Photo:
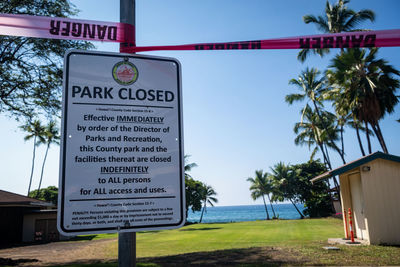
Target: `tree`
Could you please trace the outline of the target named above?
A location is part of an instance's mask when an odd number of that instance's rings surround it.
[[[296,192],[298,195],[301,202],[304,203],[305,208],[303,212],[310,217],[323,217],[330,216],[334,212],[333,207],[332,198],[328,191],[329,189],[329,184],[325,182],[320,182],[313,184],[309,180],[327,171],[326,167],[319,161],[311,160],[305,163],[289,166],[296,174],[296,179],[292,182],[296,183]]]
[[[186,217],[188,216],[188,212],[189,208],[191,208],[193,212],[202,210],[202,191],[204,187],[203,183],[192,178],[189,172],[192,168],[197,167],[197,163],[190,163],[188,162],[190,155],[185,155],[184,158],[185,164],[184,168],[185,174],[185,186],[186,208]]]
[[[396,92],[400,85],[399,80],[395,79],[394,76],[399,76],[400,72],[390,65],[385,60],[376,58],[377,48],[370,49],[368,53],[366,49],[353,48],[348,50],[334,58],[327,73],[328,78],[333,87],[337,89],[335,92],[336,109],[342,109],[353,114],[357,120],[364,123],[365,127],[369,153],[372,153],[368,124],[370,125],[378,140],[384,152],[389,153],[378,121],[388,114],[393,113],[395,105],[399,102]]]
[[[251,193],[251,197],[255,200],[261,197],[262,197],[266,214],[267,215],[266,219],[269,220],[270,218],[265,199],[265,194],[268,197],[271,208],[273,212],[273,218],[277,218],[269,195],[273,190],[270,178],[268,173],[263,174],[263,170],[259,170],[255,171],[255,176],[254,178],[250,177],[246,179],[251,183],[250,189]]]
[[[44,129],[44,134],[45,142],[47,145],[45,154],[42,166],[40,180],[38,187],[38,194],[39,194],[41,187],[44,169],[48,153],[49,147],[50,149],[51,144],[59,144],[60,137],[59,134],[59,130],[56,125],[56,121],[50,121],[46,127]]]
[[[309,149],[315,145],[311,155],[310,160],[313,160],[313,157],[319,148],[323,156],[324,162],[329,169],[332,170],[332,165],[330,160],[328,148],[326,147],[331,143],[325,142],[328,135],[335,140],[337,139],[337,128],[333,125],[334,121],[334,115],[328,112],[323,112],[320,117],[307,105],[303,113],[303,120],[300,122],[295,124],[294,131],[297,135],[295,139],[295,145],[308,145]],[[338,196],[340,196],[340,189],[336,177],[332,177]],[[324,123],[321,122],[320,119],[324,119]]]
[[[214,206],[215,205],[213,204],[218,202],[218,199],[213,196],[216,196],[217,194],[213,188],[209,185],[204,185],[203,189],[201,191],[202,200],[203,204],[203,207],[201,215],[199,222],[200,224],[202,221],[203,215],[206,210],[207,204],[207,202],[210,206]]]
[[[193,168],[199,166],[195,163],[188,163],[188,162],[190,155],[184,155],[184,159],[185,165],[184,167],[185,177],[189,177],[189,178],[191,177],[189,173],[192,169]]]
[[[54,204],[55,205],[57,205],[58,201],[58,188],[55,186],[49,186],[49,187],[38,190],[37,189],[30,192],[28,196],[34,198],[48,202],[50,202]]]
[[[29,120],[33,117],[42,114],[49,117],[59,114],[61,103],[62,70],[63,58],[65,51],[72,48],[83,49],[93,48],[94,46],[88,42],[65,40],[45,39],[21,37],[5,36],[0,36],[0,113],[6,114],[18,120],[22,118]],[[46,16],[51,17],[68,17],[77,14],[77,9],[67,0],[49,0],[45,1],[33,0],[9,0],[11,1],[0,1],[0,13],[22,14]]]
[[[336,4],[332,5],[329,1],[326,2],[325,13],[321,16],[307,15],[303,16],[303,21],[307,24],[311,23],[316,25],[319,30],[324,33],[335,33],[356,31],[360,31],[363,29],[358,29],[359,24],[363,22],[368,20],[372,22],[375,20],[375,15],[373,11],[368,9],[364,9],[357,12],[351,9],[346,6],[351,0],[339,0]],[[321,55],[321,56],[329,52],[329,49],[302,49],[298,55],[298,59],[302,62],[304,62],[308,55],[310,51]]]
[[[273,194],[273,199],[279,201],[288,200],[292,203],[296,210],[299,214],[301,219],[305,217],[297,207],[295,203],[299,203],[301,200],[299,193],[297,190],[296,177],[298,171],[293,169],[288,165],[286,165],[282,162],[277,163],[273,168],[270,168],[271,172],[270,176],[273,180],[275,191],[274,196]]]
[[[186,218],[188,215],[188,211],[190,207],[193,212],[197,211],[201,211],[202,207],[202,191],[204,190],[204,186],[202,182],[193,179],[193,178],[189,177],[185,177],[185,187],[186,207]]]
[[[301,90],[302,93],[290,94],[285,97],[285,101],[290,104],[292,104],[297,101],[307,100],[305,107],[303,108],[302,117],[301,121],[303,121],[303,117],[307,107],[308,107],[308,102],[311,101],[314,108],[314,111],[318,117],[319,121],[321,124],[321,129],[327,129],[328,125],[327,117],[328,113],[323,110],[322,100],[322,94],[326,89],[326,84],[325,77],[319,78],[321,73],[316,69],[312,68],[310,69],[308,68],[300,74],[298,79],[291,79],[288,84],[296,85],[297,88]],[[346,162],[344,156],[344,150],[339,149],[335,142],[335,137],[332,131],[326,130],[326,143],[336,151],[340,156],[344,165]],[[323,119],[323,114],[325,116]]]
[[[33,138],[33,149],[32,164],[30,177],[27,195],[29,195],[30,190],[34,171],[35,161],[36,147],[40,144],[45,142],[45,131],[39,120],[35,120],[35,121],[27,123],[27,124],[20,127],[22,129],[29,134],[24,137],[25,142]],[[39,141],[36,140],[39,139]]]

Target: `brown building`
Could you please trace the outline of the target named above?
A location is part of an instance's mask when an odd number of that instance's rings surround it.
[[[24,242],[43,241],[47,241],[58,240],[58,232],[56,228],[56,211],[53,204],[6,191],[0,190],[0,245],[6,245]]]
[[[354,234],[359,239],[365,240],[370,244],[383,244],[400,245],[400,157],[382,153],[383,152],[376,152],[335,169],[312,179],[312,182],[338,175],[340,180],[340,188],[342,209],[344,228],[345,233],[349,231],[348,209],[350,208],[352,212]]]

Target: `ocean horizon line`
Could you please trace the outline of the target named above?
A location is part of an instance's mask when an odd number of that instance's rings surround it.
[[[264,204],[235,204],[231,205],[217,205],[211,206],[207,205],[207,208],[220,207],[232,207],[249,206],[264,206]],[[275,203],[275,202],[271,204],[273,205],[280,205],[284,204],[284,205],[288,204],[292,205],[291,202],[283,202]],[[304,205],[304,203],[294,203],[297,205]],[[269,206],[270,204],[268,203],[265,205]]]

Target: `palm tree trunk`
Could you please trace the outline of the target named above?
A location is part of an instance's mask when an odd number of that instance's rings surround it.
[[[269,213],[268,212],[266,203],[264,195],[262,195],[263,200],[265,209],[266,211],[267,216],[266,220],[270,220]]]
[[[273,218],[277,218],[272,204],[270,198],[269,194],[267,194],[268,199],[273,213]]]
[[[355,122],[355,125],[357,137],[359,144],[362,155],[363,156],[365,156],[365,151],[364,151],[360,135],[359,130],[359,128],[357,122]]]
[[[33,158],[32,159],[32,166],[31,170],[30,179],[29,183],[27,196],[29,196],[29,194],[31,187],[32,181],[34,170],[35,153],[36,147],[36,135],[34,138]]]
[[[331,169],[332,171],[332,168],[329,157],[328,151],[326,147],[326,144],[325,146],[326,152],[324,152],[323,150],[324,146],[322,145],[321,144],[321,149],[323,152],[324,158],[326,161],[328,165],[330,171]],[[334,184],[335,188],[339,198],[340,200],[340,187],[338,182],[337,181],[336,176],[334,176],[332,177]],[[326,156],[325,154],[326,153]]]
[[[368,144],[368,149],[370,155],[372,152],[371,143],[369,133],[368,124],[365,120],[366,135]]]
[[[50,143],[48,143],[45,154],[41,170],[41,173],[39,185],[37,190],[36,199],[39,195],[39,189],[40,191],[43,176],[45,164],[46,162],[48,152],[50,145]]]
[[[326,159],[327,157],[327,162],[329,162],[329,166],[331,166],[331,165],[329,154],[328,149],[326,144],[323,145],[325,149]],[[333,167],[329,167],[331,168]]]
[[[324,150],[324,146],[323,145],[318,139],[317,137],[317,143],[320,148],[321,151],[323,155],[324,160],[327,164],[330,170],[332,170],[331,164],[329,159],[326,154]]]
[[[200,224],[202,221],[203,215],[206,208],[206,201],[204,201],[204,204],[201,215],[199,222]]]
[[[343,125],[341,125],[340,133],[341,137],[341,150],[343,153],[344,155],[344,144],[343,131],[344,133]]]
[[[378,121],[375,126],[371,124],[373,130],[377,137],[380,144],[382,148],[384,153],[388,154],[388,150],[385,143],[382,133],[379,126]]]
[[[327,131],[329,139],[330,142],[334,149],[337,151],[341,158],[343,162],[343,164],[346,164],[346,162],[344,158],[344,152],[339,149],[333,139],[329,131]],[[323,121],[323,127],[325,127],[325,125],[324,120],[323,120],[321,115],[319,109],[316,104],[315,101],[312,101],[314,105],[317,115],[321,121],[322,123]]]
[[[379,123],[377,121],[376,125],[382,139],[382,141],[386,149],[386,153],[389,154],[386,144],[384,139],[383,134],[380,127]]]
[[[293,205],[301,217],[302,220],[304,217],[304,216],[297,207],[291,198],[289,198],[290,201]]]

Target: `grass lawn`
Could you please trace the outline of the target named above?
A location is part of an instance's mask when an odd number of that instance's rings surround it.
[[[341,220],[332,218],[322,219],[285,220],[246,222],[221,224],[196,224],[174,230],[142,232],[137,234],[137,254],[138,266],[183,266],[191,264],[200,265],[235,265],[239,266],[292,265],[400,265],[400,247],[388,246],[336,246],[341,249],[337,251],[325,251],[322,246],[328,246],[327,238],[343,237],[343,225]],[[115,259],[117,259],[117,241],[108,244],[99,254],[113,262],[96,265],[107,267],[116,266]],[[92,236],[88,239],[100,239],[116,237],[117,234]],[[89,266],[87,265],[68,265],[72,266]]]
[[[263,221],[217,224],[197,224],[188,226],[181,229],[166,231],[140,233],[137,237],[137,257],[152,257],[197,252],[257,247],[268,246],[287,246],[300,244],[309,244],[314,241],[325,240],[329,237],[341,237],[343,232],[341,221],[334,219],[325,219],[321,220],[293,220]],[[117,243],[114,248],[109,251],[116,254]]]

